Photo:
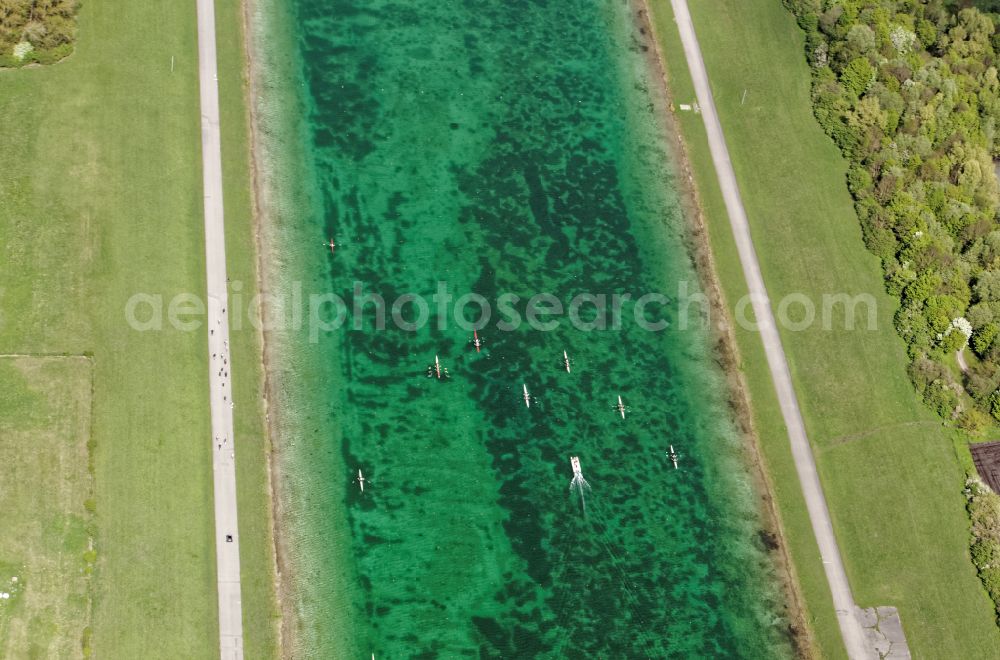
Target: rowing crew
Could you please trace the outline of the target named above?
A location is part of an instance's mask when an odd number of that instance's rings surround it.
[[[433,364],[427,367],[426,374],[429,377],[435,377],[439,380],[451,377],[446,367],[442,367],[438,355],[435,355],[435,359]],[[617,404],[613,407],[620,415],[622,419],[625,419],[625,414],[627,409],[620,394],[617,398]],[[531,397],[526,384],[522,384],[522,398],[527,408],[531,408]],[[474,329],[474,334],[472,342],[476,348],[478,353],[481,349],[482,341],[478,336],[478,333]],[[568,354],[565,350],[563,356],[563,362],[567,373],[571,373],[571,366]]]
[[[574,456],[570,458],[572,470],[574,475],[573,481],[575,485],[578,479],[584,483],[580,462],[578,457]],[[365,490],[365,484],[368,480],[364,476],[362,471],[359,467],[357,477],[354,481],[359,485],[360,491],[363,494]],[[673,463],[674,469],[678,469],[678,455],[675,451],[672,445],[670,445],[670,450],[667,455]]]
[[[427,377],[435,377],[440,380],[450,377],[447,368],[442,367],[439,360],[439,356],[435,355],[434,364],[427,367]]]

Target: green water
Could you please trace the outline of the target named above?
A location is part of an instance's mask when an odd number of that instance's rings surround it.
[[[455,297],[473,291],[494,302],[504,293],[520,296],[519,312],[532,295],[548,292],[566,304],[577,294],[667,294],[674,302],[648,308],[673,324],[663,332],[641,329],[626,303],[620,328],[580,329],[563,316],[554,329],[500,329],[498,312],[479,332],[486,342],[480,354],[469,343],[472,334],[449,315],[414,330],[376,327],[374,304],[366,307],[362,327],[325,332],[312,344],[308,329],[272,332],[276,393],[273,408],[280,425],[281,513],[293,573],[294,645],[302,656],[402,658],[502,657],[507,658],[780,657],[791,655],[781,591],[763,537],[738,433],[728,413],[725,384],[704,329],[679,330],[678,286],[698,292],[659,114],[664,111],[644,59],[644,41],[628,3],[578,0],[480,3],[439,0],[278,0],[258,18],[266,76],[260,113],[269,147],[272,223],[265,236],[275,255],[269,265],[277,293],[302,282],[305,294],[333,292],[352,307],[358,286],[391,302],[404,293],[431,297],[443,281]],[[579,456],[591,488],[584,506],[570,488],[570,456]],[[452,377],[442,382],[424,373],[437,354]],[[681,455],[679,470],[664,455],[671,443]],[[369,481],[363,494],[352,480],[360,467]],[[629,408],[624,421],[613,407],[620,394]],[[334,255],[321,244],[333,235],[339,244]],[[532,392],[531,408],[522,401],[522,383]],[[594,305],[585,305],[583,320],[595,320]]]

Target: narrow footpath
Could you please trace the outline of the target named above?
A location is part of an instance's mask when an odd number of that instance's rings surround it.
[[[686,0],[671,0],[672,5],[707,134],[713,161],[726,206],[745,278],[749,288],[753,310],[759,326],[768,364],[789,436],[793,457],[833,598],[842,637],[849,657],[855,660],[877,657],[867,644],[833,530],[832,524],[787,363],[753,244],[748,221],[711,91],[706,70]]]
[[[224,660],[243,660],[243,640],[236,482],[231,369],[227,307],[227,290],[220,127],[218,93],[214,0],[197,0],[197,11],[204,201],[207,292],[207,308],[210,398],[214,484],[215,538],[217,573],[220,657]]]

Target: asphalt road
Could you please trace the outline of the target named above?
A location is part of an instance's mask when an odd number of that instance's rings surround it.
[[[207,308],[211,425],[214,484],[215,540],[216,547],[220,656],[223,660],[243,659],[243,641],[236,483],[231,367],[227,305],[227,284],[222,183],[222,169],[218,94],[214,0],[197,0],[197,11],[204,201],[207,290]]]
[[[717,177],[722,190],[744,275],[749,287],[752,307],[759,326],[767,360],[789,436],[794,461],[834,602],[841,633],[849,656],[853,659],[868,659],[876,655],[868,648],[836,540],[827,506],[791,379],[788,365],[774,318],[753,244],[750,229],[710,87],[708,77],[686,0],[671,0],[689,69],[695,85],[697,99],[706,130]]]

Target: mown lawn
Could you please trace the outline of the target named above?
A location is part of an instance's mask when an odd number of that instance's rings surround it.
[[[218,646],[205,330],[136,332],[125,322],[125,302],[135,293],[163,294],[165,300],[182,291],[202,295],[205,288],[195,6],[191,3],[90,3],[83,6],[76,54],[53,67],[0,71],[0,353],[67,353],[94,356],[93,447],[97,562],[93,580],[93,651],[97,657],[218,657]],[[258,334],[246,325],[233,338],[243,573],[243,607],[248,658],[275,655],[275,611],[262,425]],[[242,48],[237,0],[218,1],[229,264],[232,279],[243,281],[247,299],[256,283],[249,198]]]
[[[84,652],[92,620],[90,575],[94,564],[93,486],[88,447],[91,416],[91,361],[83,356],[0,357],[0,506],[0,657],[78,657]]]
[[[782,336],[855,597],[860,606],[897,605],[914,657],[994,658],[1000,656],[1000,638],[991,606],[968,557],[968,524],[961,492],[967,455],[962,443],[918,401],[907,378],[904,348],[891,324],[896,303],[883,292],[879,262],[865,250],[844,177],[846,164],[812,117],[809,100],[809,73],[802,50],[803,36],[779,0],[691,0],[691,8],[773,305],[789,294],[804,293],[820,308],[823,294],[872,294],[877,302],[877,329],[868,331],[866,322],[849,331],[835,314],[831,331],[816,325],[802,332],[783,330]],[[825,657],[844,657],[827,588],[759,341],[754,333],[740,330],[737,337],[755,411],[755,419],[817,645]],[[727,301],[731,308],[746,291],[699,115],[679,112]],[[667,0],[652,2],[676,103],[692,103],[694,95]]]

